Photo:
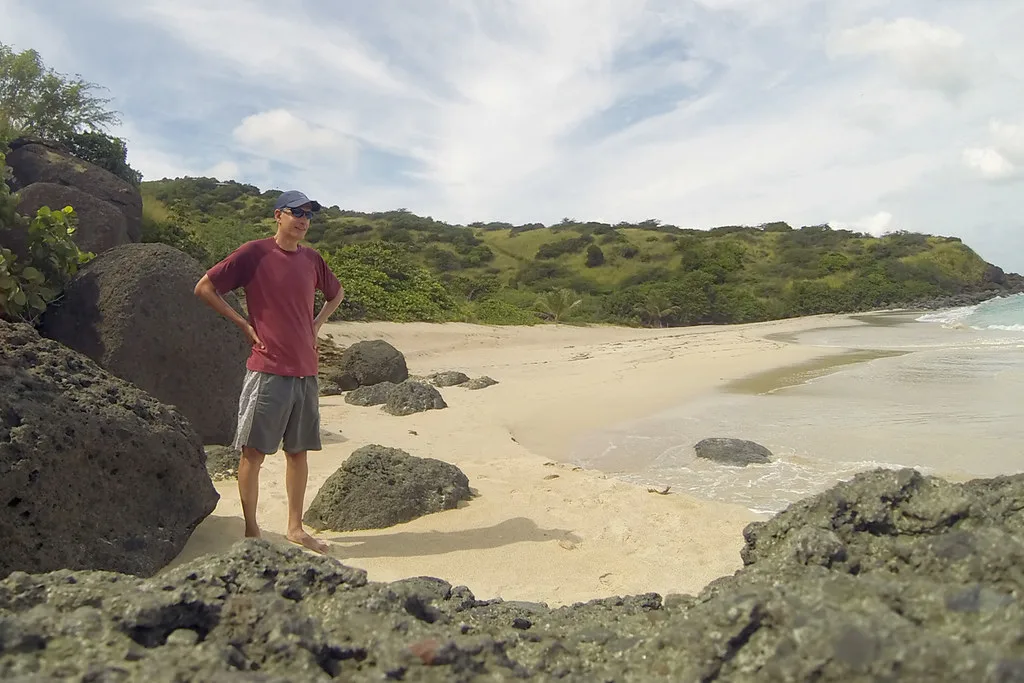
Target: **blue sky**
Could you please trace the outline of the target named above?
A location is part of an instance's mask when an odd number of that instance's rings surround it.
[[[565,217],[613,222],[653,218],[689,228],[786,220],[795,225],[824,223],[876,232],[900,229],[959,236],[986,258],[1010,270],[1024,271],[1024,5],[1022,0],[395,0],[247,0],[0,0],[0,40],[18,49],[37,48],[48,65],[106,86],[124,122],[115,132],[129,139],[129,161],[149,179],[207,174],[270,188],[300,188],[325,203],[362,211],[399,208],[449,221],[556,222]]]

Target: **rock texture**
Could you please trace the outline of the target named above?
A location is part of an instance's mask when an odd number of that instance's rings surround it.
[[[471,380],[466,374],[456,371],[443,371],[432,374],[428,379],[434,386],[441,387],[447,387],[461,385]]]
[[[304,517],[304,522],[313,528],[340,531],[390,527],[429,514],[455,508],[459,502],[471,498],[468,478],[455,466],[435,459],[414,457],[402,450],[373,444],[357,449],[320,488]]]
[[[74,157],[60,144],[28,138],[13,140],[9,145],[11,150],[6,156],[6,161],[13,173],[12,190],[19,191],[36,183],[45,183],[76,188],[97,199],[109,203],[124,216],[128,238],[133,242],[141,240],[142,198],[138,190],[122,179],[102,168]]]
[[[117,246],[131,242],[127,228],[127,222],[122,212],[112,204],[91,195],[75,187],[37,181],[20,191],[17,212],[28,217],[35,216],[38,209],[45,205],[55,212],[70,204],[76,212],[77,224],[73,239],[81,250],[98,254]]]
[[[397,385],[390,392],[384,405],[384,410],[390,414],[397,416],[404,416],[428,410],[447,408],[447,404],[436,388],[428,384],[410,380]]]
[[[342,373],[347,373],[355,382],[355,386],[368,386],[387,381],[398,384],[408,379],[409,373],[404,355],[389,343],[383,340],[360,341],[344,349],[337,369]],[[343,381],[338,381],[339,386],[346,390],[350,387]]]
[[[709,585],[699,596],[645,594],[604,599],[553,609],[540,604],[479,599],[467,588],[424,576],[388,584],[367,582],[365,573],[328,558],[252,540],[242,541],[225,555],[198,559],[158,578],[140,579],[86,572],[12,576],[0,583],[0,678],[104,680],[420,681],[726,681],[742,683],[797,681],[1006,682],[1024,679],[1024,573],[1020,572],[1024,507],[1024,475],[954,485],[911,472],[869,472],[748,529],[744,569]]]
[[[473,378],[459,386],[471,390],[477,390],[489,387],[498,384],[497,381],[488,376],[482,376],[478,378]]]
[[[41,329],[45,335],[87,355],[115,375],[129,381],[161,401],[175,406],[190,420],[205,444],[230,444],[237,421],[238,398],[251,346],[237,328],[194,296],[192,289],[205,272],[199,263],[186,254],[165,244],[127,244],[107,251],[86,265],[70,282],[61,301],[44,314]],[[238,303],[230,293],[225,299],[236,308]]]
[[[240,452],[231,446],[213,445],[205,448],[207,458],[206,469],[212,481],[218,481],[230,479],[237,479],[240,456]]]
[[[766,464],[771,462],[772,452],[765,447],[752,441],[729,438],[708,438],[700,441],[694,446],[697,457],[712,460],[721,464],[733,466],[745,466],[751,464]]]
[[[372,406],[385,404],[398,385],[387,381],[376,384],[357,388],[349,392],[345,396],[345,401],[350,404],[361,406]]]
[[[108,373],[78,353],[39,335],[29,325],[0,323],[0,577],[16,570],[40,572],[64,568],[114,570],[148,577],[179,554],[196,525],[212,512],[219,498],[205,470],[205,454],[195,432],[181,413]],[[0,609],[0,634],[4,633],[3,613]]]

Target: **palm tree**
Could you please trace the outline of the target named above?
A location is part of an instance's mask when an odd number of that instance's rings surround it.
[[[664,326],[664,320],[669,316],[678,313],[681,308],[677,305],[672,305],[665,295],[657,293],[650,293],[643,304],[638,305],[636,309],[639,315],[650,324],[655,327],[660,328]]]
[[[582,300],[575,291],[565,288],[543,294],[535,301],[535,308],[552,319],[556,323],[569,316],[575,308],[581,304]]]

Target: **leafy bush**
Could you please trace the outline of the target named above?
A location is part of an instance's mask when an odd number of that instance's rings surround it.
[[[491,325],[534,325],[541,322],[538,316],[512,303],[498,299],[489,298],[474,303],[469,309],[468,322]]]
[[[58,298],[69,280],[83,263],[87,262],[93,255],[79,250],[72,238],[75,228],[76,217],[73,208],[69,206],[53,212],[49,207],[41,207],[30,221],[15,213],[16,200],[10,193],[3,177],[0,177],[0,232],[26,231],[25,254],[15,255],[11,249],[0,249],[0,317],[9,321],[36,322],[49,304]],[[4,155],[0,152],[0,168],[4,168]]]
[[[344,319],[353,319],[439,322],[451,319],[459,313],[459,308],[444,285],[425,268],[414,264],[401,249],[378,241],[349,245],[323,256],[325,260],[342,283],[346,291],[346,297],[334,317]]]
[[[586,259],[585,263],[587,267],[597,267],[603,265],[605,260],[603,251],[595,243],[588,246],[586,253]]]

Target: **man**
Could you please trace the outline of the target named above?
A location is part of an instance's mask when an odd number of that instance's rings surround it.
[[[238,484],[247,537],[260,537],[260,530],[256,520],[260,468],[266,455],[275,453],[282,444],[286,455],[286,487],[288,506],[287,539],[322,554],[328,546],[308,534],[302,526],[303,504],[308,474],[307,451],[321,450],[319,408],[317,337],[322,326],[344,299],[343,287],[317,251],[300,245],[307,232],[311,218],[322,206],[297,190],[284,191],[275,203],[276,235],[247,242],[209,270],[197,284],[194,293],[223,316],[235,323],[253,344],[240,396],[235,448],[241,449]],[[240,287],[244,288],[249,316],[247,321],[225,302],[221,295]],[[328,301],[314,318],[315,290],[321,290]]]

